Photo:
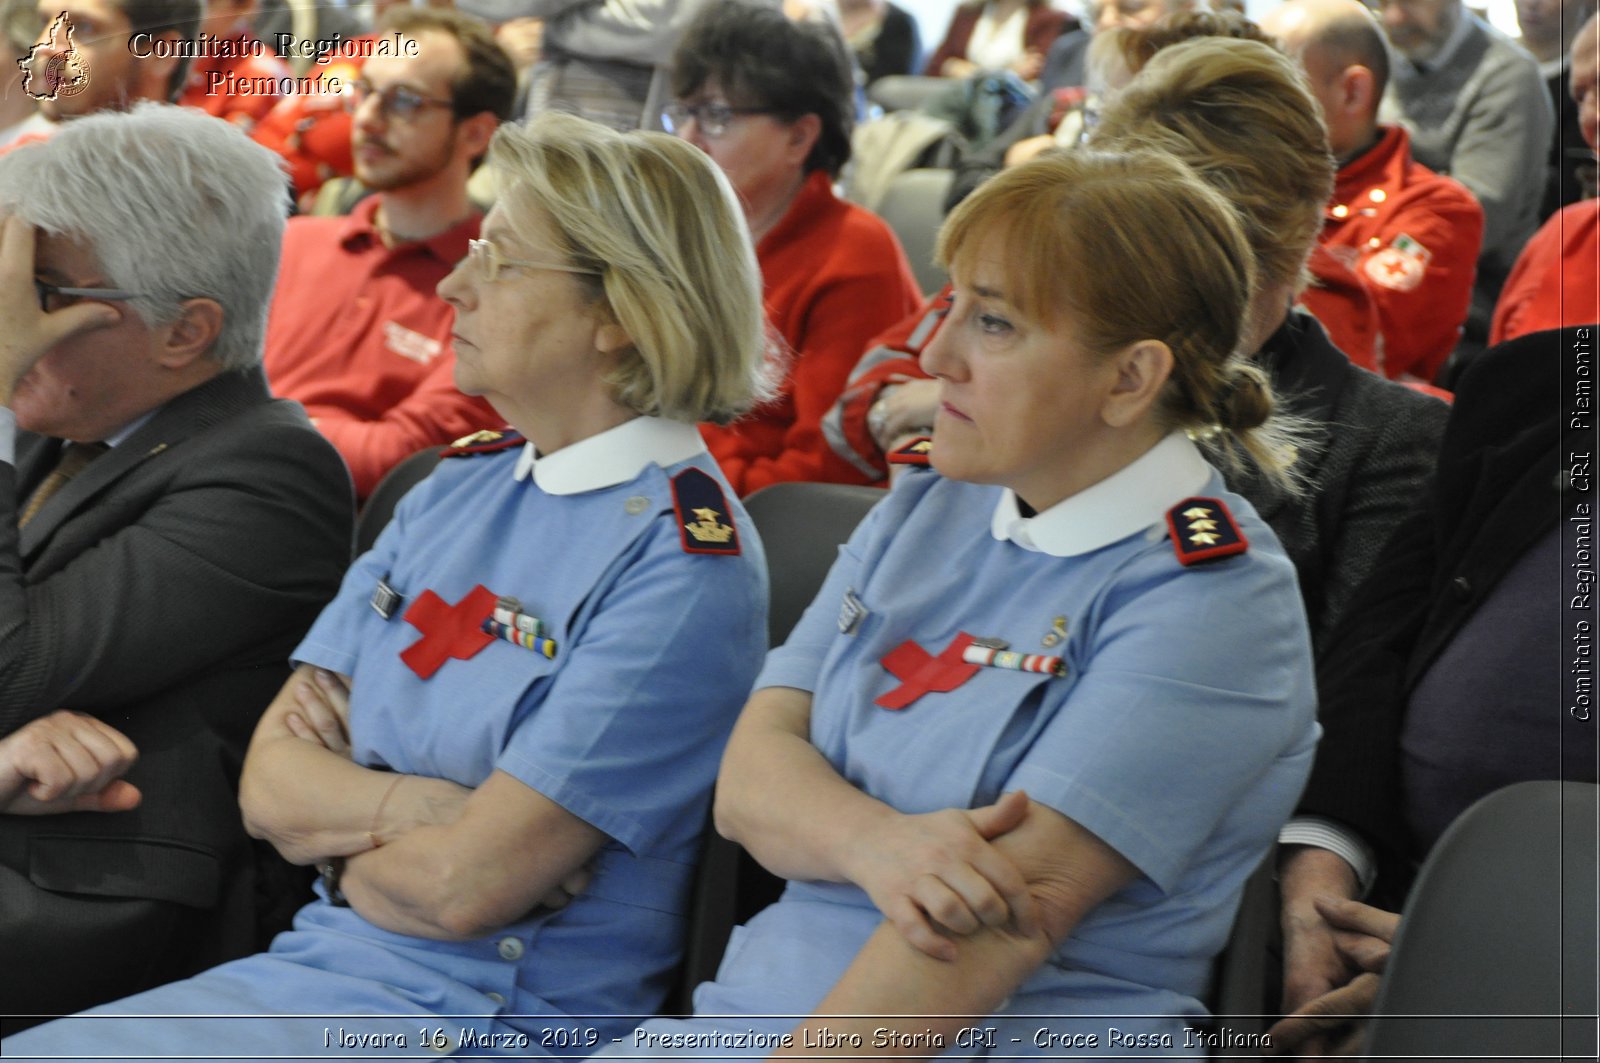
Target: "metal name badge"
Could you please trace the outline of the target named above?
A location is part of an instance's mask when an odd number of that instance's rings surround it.
[[[380,579],[369,600],[369,604],[379,616],[386,620],[390,619],[403,599],[402,595],[389,586],[384,580]]]
[[[853,589],[847,589],[842,602],[838,619],[838,627],[841,634],[852,635],[868,612]]]

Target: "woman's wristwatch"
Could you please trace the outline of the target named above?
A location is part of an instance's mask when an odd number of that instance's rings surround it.
[[[345,862],[343,857],[333,857],[319,864],[318,871],[330,904],[336,907],[349,907],[349,903],[339,886]]]

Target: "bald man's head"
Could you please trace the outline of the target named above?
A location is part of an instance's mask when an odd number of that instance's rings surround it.
[[[1366,147],[1374,139],[1377,111],[1390,74],[1389,51],[1383,32],[1370,10],[1358,0],[1290,0],[1267,14],[1261,25],[1288,53],[1300,61],[1323,110],[1334,154],[1342,159]]]

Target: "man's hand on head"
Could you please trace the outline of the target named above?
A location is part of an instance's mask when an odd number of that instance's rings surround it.
[[[36,229],[14,215],[0,214],[0,405],[10,406],[17,383],[58,343],[79,333],[118,324],[124,311],[108,304],[86,301],[48,313],[41,309],[38,292],[34,285]]]

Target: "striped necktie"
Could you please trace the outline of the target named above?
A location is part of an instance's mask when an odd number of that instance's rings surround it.
[[[29,498],[18,520],[19,529],[27,525],[48,500],[97,457],[110,449],[106,443],[68,443],[63,448],[56,466],[43,480]]]

